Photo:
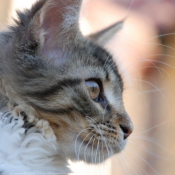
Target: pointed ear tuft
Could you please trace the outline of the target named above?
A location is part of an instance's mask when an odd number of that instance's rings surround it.
[[[94,34],[88,36],[89,39],[101,46],[105,46],[110,39],[112,39],[112,38],[117,32],[121,30],[123,26],[124,20],[123,20],[121,21],[120,21],[100,31]]]

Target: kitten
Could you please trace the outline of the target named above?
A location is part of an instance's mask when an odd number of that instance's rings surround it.
[[[99,163],[124,149],[128,137],[131,133],[133,129],[132,123],[124,108],[122,100],[123,84],[122,79],[114,62],[111,55],[104,48],[105,45],[122,26],[122,22],[117,23],[99,32],[86,37],[83,37],[79,29],[78,21],[82,2],[79,0],[40,0],[30,10],[26,10],[24,13],[18,12],[18,19],[15,26],[10,27],[9,31],[0,33],[0,64],[1,100],[4,102],[0,104],[6,111],[1,113],[0,128],[0,172],[7,173],[31,172],[35,173],[48,172],[67,173],[71,171],[67,168],[67,159],[76,160],[82,160],[88,163]]]

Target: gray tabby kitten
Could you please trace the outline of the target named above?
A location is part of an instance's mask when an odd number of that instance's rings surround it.
[[[83,37],[79,29],[78,21],[81,4],[81,0],[39,0],[30,10],[26,10],[24,13],[18,12],[19,19],[15,21],[16,25],[9,28],[9,31],[0,33],[0,59],[1,107],[9,108],[4,115],[3,113],[1,118],[10,118],[6,124],[12,122],[26,130],[22,135],[21,142],[32,133],[42,133],[43,138],[50,138],[55,135],[56,149],[56,153],[46,156],[49,160],[45,165],[41,159],[33,158],[28,164],[26,156],[18,157],[19,162],[25,167],[23,169],[29,172],[45,170],[47,167],[49,172],[63,172],[67,163],[65,159],[78,160],[82,160],[91,163],[98,163],[119,152],[125,147],[127,140],[133,129],[132,123],[124,108],[122,100],[123,84],[122,79],[118,71],[117,66],[110,66],[115,64],[111,55],[104,48],[105,45],[121,27],[122,23],[121,21],[99,32],[87,37]],[[31,162],[36,160],[44,164],[35,167]],[[0,171],[8,172],[7,171],[0,165]],[[32,142],[32,138],[25,148],[26,150]],[[13,170],[19,173],[20,167]],[[41,145],[39,148],[49,151]],[[60,163],[56,164],[59,156]],[[40,154],[32,152],[29,157],[33,154]],[[7,162],[6,167],[11,167]],[[47,146],[52,144],[50,140]],[[53,168],[48,169],[51,164]],[[49,156],[54,158],[50,160]],[[0,135],[0,143],[2,141]],[[37,135],[36,138],[41,137]]]

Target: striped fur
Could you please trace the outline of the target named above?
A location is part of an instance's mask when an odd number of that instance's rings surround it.
[[[26,10],[24,13],[18,12],[19,18],[16,22],[16,26],[11,27],[8,32],[1,32],[0,37],[0,84],[3,101],[10,104],[9,109],[14,116],[18,116],[25,115],[29,121],[35,125],[35,117],[48,121],[56,136],[60,151],[59,154],[73,160],[83,160],[90,163],[98,163],[103,161],[112,155],[121,151],[125,147],[126,143],[125,134],[132,132],[133,128],[132,123],[125,110],[122,101],[123,83],[117,67],[112,59],[112,55],[103,48],[105,43],[106,37],[111,38],[114,32],[119,29],[114,24],[115,30],[111,27],[98,34],[94,34],[88,37],[84,38],[78,28],[78,18],[81,4],[81,0],[65,0],[64,2],[60,0],[40,0],[33,6],[31,10]],[[97,102],[92,100],[89,95],[85,83],[89,78],[99,82],[101,90],[100,94],[102,99]],[[92,152],[95,148],[96,153]],[[103,154],[103,158],[99,156]],[[101,47],[100,42],[103,44]]]

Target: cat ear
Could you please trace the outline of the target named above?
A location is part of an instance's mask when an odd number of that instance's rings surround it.
[[[123,19],[122,21],[120,21],[100,31],[94,34],[88,36],[89,39],[94,42],[101,46],[105,46],[108,42],[116,33],[122,29],[123,25],[123,21],[124,23]]]
[[[47,53],[47,52],[55,49],[54,46],[58,49],[59,46],[69,44],[69,42],[72,38],[76,38],[75,35],[77,35],[78,27],[79,16],[79,12],[81,7],[81,1],[83,0],[40,0],[32,7],[31,11],[27,11],[25,15],[23,13],[19,13],[18,16],[19,16],[18,27],[19,29],[24,28],[25,31],[20,35],[23,43],[29,43],[29,41],[36,41],[39,46],[40,50],[43,54]],[[62,48],[59,49],[62,50]]]

